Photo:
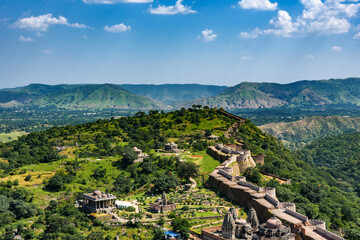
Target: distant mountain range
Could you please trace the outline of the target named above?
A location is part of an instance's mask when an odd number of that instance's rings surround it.
[[[195,105],[206,105],[212,107],[222,107],[226,109],[243,109],[248,108],[252,109],[280,107],[311,107],[325,105],[352,104],[360,105],[360,78],[348,78],[346,79],[335,79],[315,81],[300,81],[288,84],[266,83],[256,83],[244,82],[233,87],[229,87],[217,96],[195,100],[184,103],[177,104],[178,107],[183,106],[185,107]]]
[[[360,132],[360,117],[331,116],[327,117],[316,116],[314,117],[308,117],[298,121],[291,122],[287,122],[269,123],[258,127],[268,133],[283,141],[287,147],[293,148],[300,148],[313,141],[318,139],[334,135],[339,135],[347,133],[356,132]]]
[[[360,78],[348,78],[346,79],[335,79],[315,81],[300,81],[288,84],[266,83],[256,83],[244,82],[232,87],[191,84],[138,85],[91,84],[73,85],[54,85],[34,84],[24,87],[0,90],[0,107],[34,106],[39,107],[54,107],[66,109],[135,109],[140,110],[161,109],[165,110],[175,108],[190,107],[194,104],[213,107],[221,107],[229,110],[236,109],[250,109],[286,107],[295,108],[309,108],[321,106],[342,105],[360,105]]]
[[[224,86],[203,85],[195,84],[174,84],[152,85],[146,85],[144,84],[136,85],[122,84],[124,85],[119,85],[130,92],[156,100],[162,102],[166,104],[174,104],[179,102],[183,102],[190,101],[195,99],[204,98],[215,96],[223,92],[228,87]]]
[[[119,86],[110,84],[93,85],[89,84],[85,85],[57,85],[53,86],[38,84],[32,84],[28,86],[20,88],[0,90],[0,106],[5,107],[30,106],[39,107],[54,107],[64,109],[135,109],[139,110],[162,109],[171,109],[171,107],[161,102],[131,93]]]

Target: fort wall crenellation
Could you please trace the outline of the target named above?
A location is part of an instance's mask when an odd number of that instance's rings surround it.
[[[210,175],[207,184],[209,187],[217,190],[228,198],[233,202],[244,206],[253,207],[259,213],[263,213],[257,217],[261,222],[265,222],[274,215],[294,226],[308,238],[306,239],[324,239],[343,240],[345,239],[327,230],[325,222],[321,220],[316,220],[310,219],[306,216],[297,212],[295,203],[283,203],[278,200],[276,196],[276,189],[267,187],[263,188],[246,181],[246,177],[242,176],[233,176],[233,171],[229,166],[234,160],[233,152],[239,153],[239,151],[230,150],[230,155],[227,155],[228,159],[224,161],[222,165],[214,170]],[[218,144],[214,147],[214,151],[218,150],[223,152],[222,144]],[[245,153],[251,156],[249,150],[241,150],[241,152]]]

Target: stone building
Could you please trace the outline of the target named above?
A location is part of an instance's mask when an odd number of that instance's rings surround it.
[[[83,211],[89,213],[110,213],[115,207],[115,200],[118,198],[112,194],[107,194],[96,189],[93,193],[89,193],[83,194],[82,199],[83,197],[82,207]]]
[[[169,202],[167,199],[165,192],[163,192],[161,198],[157,199],[155,203],[150,203],[150,211],[152,212],[159,213],[176,210],[176,204]]]
[[[230,208],[226,214],[224,218],[222,226],[211,227],[202,229],[202,239],[205,240],[295,240],[295,235],[291,232],[291,228],[283,225],[281,221],[275,217],[269,219],[266,223],[259,225],[259,224],[256,212],[253,208],[249,211],[247,220],[237,218],[237,214],[235,208]]]
[[[178,145],[172,142],[168,143],[165,145],[165,151],[178,152],[179,152]]]

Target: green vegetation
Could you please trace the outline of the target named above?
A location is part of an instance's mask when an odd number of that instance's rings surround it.
[[[214,109],[201,110],[197,108],[188,110],[183,109],[175,112],[167,113],[160,113],[156,111],[150,111],[148,116],[141,112],[137,113],[134,117],[127,117],[116,119],[100,120],[96,122],[72,126],[55,127],[40,133],[35,132],[21,137],[16,141],[0,144],[1,167],[0,174],[5,184],[16,189],[24,188],[32,194],[32,200],[19,206],[25,209],[32,204],[36,207],[34,213],[25,213],[18,218],[30,221],[40,222],[34,227],[27,225],[23,228],[31,229],[35,237],[40,239],[65,238],[70,238],[82,239],[86,237],[91,238],[103,231],[107,231],[106,226],[98,223],[74,212],[67,214],[60,210],[43,214],[41,210],[36,209],[47,209],[52,206],[51,199],[57,199],[59,206],[65,203],[70,206],[78,196],[85,192],[90,192],[97,188],[124,198],[135,194],[142,198],[151,194],[158,194],[164,191],[172,191],[182,183],[186,183],[189,176],[196,177],[200,174],[198,167],[190,162],[181,163],[179,158],[170,153],[162,154],[154,154],[156,149],[163,149],[168,138],[191,151],[195,142],[207,142],[205,135],[206,130],[220,133],[229,127],[233,121],[219,114]],[[18,220],[14,220],[18,214],[16,211],[15,216],[11,213],[4,213],[4,224],[8,225],[7,229],[0,227],[0,232],[4,237],[18,227]],[[132,148],[136,146],[146,152],[152,154],[141,163],[132,163],[136,156]],[[137,223],[128,225],[127,231],[143,227]],[[74,221],[78,223],[74,226],[68,224]],[[149,237],[154,229],[150,229]],[[60,224],[54,226],[55,221]]]
[[[356,192],[359,197],[360,195],[360,133],[351,133],[338,136],[334,136],[321,139],[315,141],[298,152],[302,157],[305,160],[313,166],[320,167],[324,173],[329,174],[334,180],[334,184],[341,189],[348,192]]]
[[[125,239],[129,236],[145,236],[152,238],[160,233],[156,228],[143,226],[140,221],[142,214],[127,212],[121,213],[134,220],[128,223],[123,233],[118,233],[99,220],[91,220],[72,205],[81,194],[97,189],[114,194],[123,199],[135,199],[144,204],[154,201],[162,191],[170,192],[168,199],[178,204],[176,212],[181,218],[173,216],[173,229],[186,235],[189,227],[186,217],[217,216],[216,210],[209,210],[210,206],[230,207],[226,201],[203,189],[203,180],[220,162],[214,160],[201,148],[215,143],[206,139],[210,132],[220,137],[218,142],[228,142],[241,141],[246,149],[250,149],[253,154],[265,154],[265,164],[257,169],[248,170],[245,175],[251,180],[265,186],[273,186],[277,188],[277,195],[280,201],[297,203],[297,209],[311,218],[319,218],[325,220],[331,229],[344,231],[354,240],[359,230],[359,213],[360,199],[352,189],[346,189],[339,186],[339,180],[321,167],[314,166],[302,160],[301,155],[292,152],[283,146],[279,140],[264,133],[249,121],[241,127],[234,138],[226,139],[223,134],[235,121],[224,116],[215,109],[201,109],[200,105],[187,110],[183,109],[169,113],[151,111],[147,114],[140,112],[131,117],[113,118],[72,126],[55,127],[39,133],[31,133],[12,142],[0,144],[0,170],[3,191],[0,189],[0,199],[5,207],[0,213],[5,215],[1,219],[7,227],[0,227],[0,234],[5,237],[18,227],[18,223],[24,223],[23,230],[29,230],[36,238],[45,239],[63,238],[70,239],[79,239],[120,235]],[[181,195],[182,190],[173,191],[181,185],[187,183],[190,176],[196,179],[200,193],[191,193],[186,198]],[[276,180],[265,181],[258,172],[272,173],[292,180],[292,185],[279,184]],[[180,156],[162,149],[168,141],[176,142],[180,148],[185,150]],[[133,162],[136,157],[132,148],[136,147],[151,155],[142,162]],[[12,194],[17,191],[25,191],[29,193],[30,198],[15,198]],[[11,203],[19,199],[23,202],[16,202],[20,209],[15,208]],[[191,212],[199,208],[204,212]],[[195,225],[197,221],[193,220],[189,223]],[[149,232],[143,234],[140,229]]]
[[[317,116],[315,117],[308,117],[301,120],[296,121],[292,122],[287,122],[271,123],[260,126],[259,128],[283,141],[286,146],[294,149],[303,147],[307,144],[317,139],[322,138],[329,136],[343,134],[345,133],[358,132],[360,128],[360,117],[345,117],[337,116],[325,117]]]

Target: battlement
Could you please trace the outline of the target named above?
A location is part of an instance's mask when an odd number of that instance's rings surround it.
[[[310,239],[316,240],[319,239],[324,239],[343,240],[343,238],[331,232],[326,230],[326,225],[324,221],[320,220],[308,219],[308,217],[297,212],[295,203],[281,203],[276,197],[276,189],[267,187],[263,188],[246,181],[246,177],[242,176],[232,176],[233,170],[229,167],[227,167],[223,166],[216,168],[209,178],[209,186],[218,190],[227,196],[233,201],[243,205],[252,206],[258,209],[257,212],[261,212],[264,214],[258,216],[263,222],[270,218],[272,214],[279,218],[284,220],[290,224],[296,229],[301,232]],[[227,179],[226,181],[223,177]]]

